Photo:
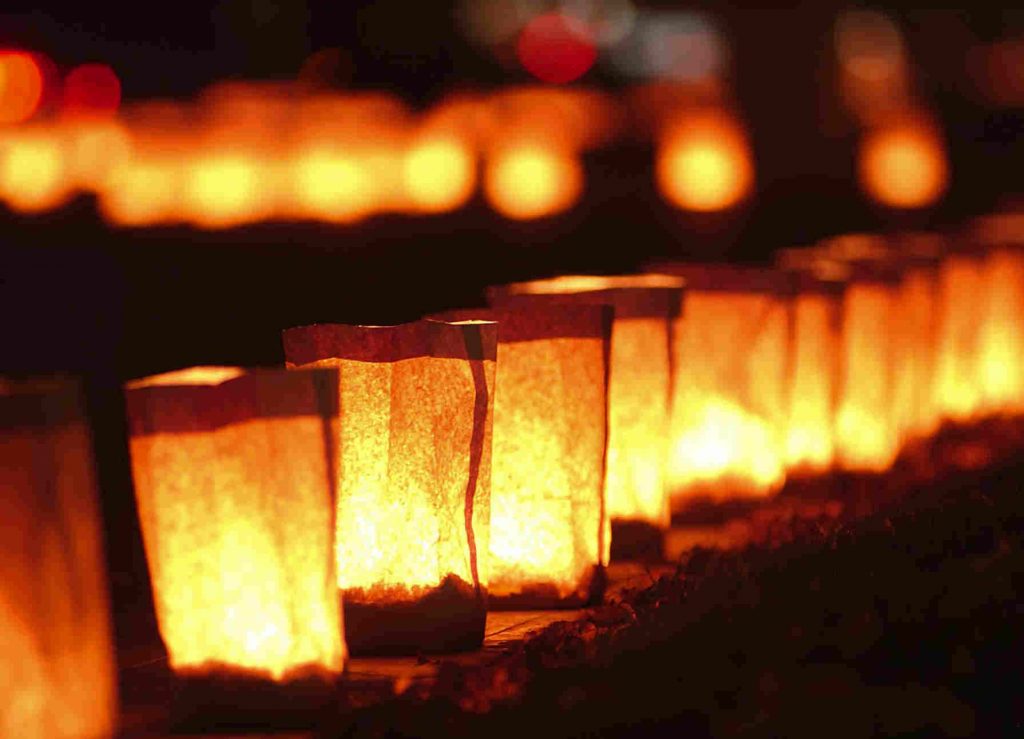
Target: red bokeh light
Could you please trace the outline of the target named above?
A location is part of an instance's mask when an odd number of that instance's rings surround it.
[[[121,86],[119,78],[109,66],[102,64],[83,64],[73,69],[67,76],[64,83],[63,100],[63,110],[65,114],[79,115],[102,116],[111,115],[117,111],[121,100]]]
[[[25,52],[14,50],[0,50],[0,124],[20,123],[32,117],[40,105],[44,89],[44,78],[42,69],[34,56]]]
[[[584,23],[558,12],[549,12],[534,17],[521,31],[517,45],[517,54],[520,62],[525,69],[542,82],[557,84],[565,84],[580,78],[593,66],[597,56],[597,51],[592,34]]]

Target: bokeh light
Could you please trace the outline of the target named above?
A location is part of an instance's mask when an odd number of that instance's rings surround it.
[[[590,29],[578,19],[555,11],[536,16],[521,30],[517,45],[517,55],[521,64],[528,72],[541,81],[551,84],[565,84],[581,78],[596,63],[597,49]]]
[[[553,215],[569,208],[577,202],[583,190],[584,176],[582,165],[572,152],[532,143],[505,148],[494,153],[486,164],[484,189],[487,200],[496,211],[509,219],[528,220]]]
[[[425,212],[443,212],[453,210],[463,205],[471,197],[476,185],[476,162],[468,146],[454,137],[435,137],[416,142],[406,153],[403,171],[405,190],[413,208]]]
[[[326,149],[309,150],[300,155],[295,162],[293,176],[296,216],[343,223],[355,221],[369,213],[374,203],[371,175],[364,163],[356,156]]]
[[[50,128],[23,132],[14,136],[6,137],[0,150],[0,198],[13,210],[24,213],[36,213],[57,207],[65,201],[71,192],[66,177],[66,154],[61,140]]]
[[[739,123],[725,113],[714,112],[687,115],[670,127],[660,143],[656,164],[656,178],[661,193],[669,202],[683,209],[704,212],[718,211],[734,206],[747,196],[752,188],[754,177],[752,159],[745,133]]]
[[[196,224],[208,228],[224,228],[259,219],[258,202],[265,183],[255,163],[247,156],[231,154],[218,154],[196,159],[187,172],[184,183],[184,200],[187,217]]]
[[[107,65],[91,63],[81,65],[71,70],[64,81],[62,106],[64,115],[110,117],[118,110],[121,100],[121,83],[113,69]]]
[[[68,177],[81,189],[95,192],[103,189],[109,175],[119,166],[131,156],[131,140],[128,132],[122,123],[115,118],[103,119],[90,119],[64,123],[68,149],[69,166]]]
[[[922,208],[930,205],[939,199],[947,187],[949,175],[945,148],[941,137],[934,127],[924,122],[912,120],[893,124],[868,131],[862,141],[858,155],[858,173],[861,186],[867,194],[881,204],[896,208]]]
[[[32,55],[23,51],[0,50],[0,124],[12,124],[26,121],[34,115],[40,104],[44,90],[44,79],[40,66]]]

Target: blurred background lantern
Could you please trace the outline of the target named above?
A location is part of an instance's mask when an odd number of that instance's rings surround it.
[[[785,463],[788,478],[810,478],[828,473],[833,467],[835,455],[834,425],[842,352],[842,325],[843,283],[821,275],[795,269],[792,273],[793,295],[791,344],[787,365],[789,374],[787,400],[788,409],[785,442]],[[786,267],[787,253],[779,253],[778,260],[781,266]]]
[[[670,118],[660,136],[655,171],[658,187],[663,197],[674,206],[687,210],[705,212],[726,210],[737,205],[751,193],[754,183],[753,159],[746,133],[736,118],[723,110],[714,109],[708,110],[684,108]]]
[[[77,382],[66,380],[0,380],[0,503],[3,526],[0,538],[0,736],[21,739],[98,739],[115,735],[117,720],[115,669],[104,558],[91,442]]]
[[[985,312],[979,341],[982,406],[987,413],[993,415],[1012,415],[1024,412],[1024,327],[1021,320],[1024,315],[1024,214],[1006,213],[982,219],[975,223],[969,237],[985,254],[983,267],[985,288],[982,298]]]
[[[984,324],[984,300],[980,297],[985,293],[984,264],[981,253],[954,245],[942,259],[939,277],[939,319],[938,354],[936,360],[936,402],[944,420],[964,424],[974,420],[979,416],[982,404],[981,373],[981,340]]]
[[[160,631],[179,687],[172,717],[180,724],[292,723],[310,719],[302,713],[314,709],[330,695],[330,686],[343,667],[345,652],[339,603],[334,583],[333,535],[334,451],[338,411],[335,371],[244,370],[232,367],[198,367],[137,380],[126,386],[133,477]]]
[[[949,167],[942,137],[934,124],[917,115],[879,124],[866,132],[858,150],[858,166],[861,186],[866,193],[883,205],[903,209],[921,208],[933,205],[945,192],[949,183]]]
[[[288,367],[337,367],[342,417],[338,444],[337,560],[338,583],[343,595],[347,642],[353,654],[461,650],[481,646],[486,616],[488,521],[490,517],[491,437],[495,382],[496,326],[486,322],[421,321],[395,326],[355,326],[328,324],[291,328],[282,333]]]
[[[671,442],[667,475],[674,513],[701,499],[721,500],[767,496],[777,490],[785,480],[785,451],[787,376],[786,363],[791,331],[789,287],[784,274],[769,269],[712,264],[655,263],[650,269],[682,276],[687,285],[673,338],[674,371]]]
[[[578,606],[601,598],[604,585],[604,567],[608,560],[610,537],[603,486],[605,461],[608,348],[611,328],[611,310],[604,306],[573,306],[547,296],[507,296],[491,293],[495,309],[456,311],[442,315],[453,319],[489,317],[498,322],[498,387],[494,413],[489,590],[491,608],[537,608]]]
[[[563,296],[567,301],[604,303],[614,308],[608,384],[608,431],[604,497],[612,528],[612,559],[626,559],[638,556],[661,557],[662,535],[670,521],[670,509],[664,477],[667,447],[672,372],[669,331],[681,305],[683,280],[669,275],[648,274],[607,276],[573,275],[510,285],[503,289],[512,294],[543,294]]]
[[[505,217],[516,220],[529,220],[552,216],[574,207],[581,198],[585,187],[585,174],[580,154],[611,137],[619,124],[616,106],[608,95],[594,91],[526,87],[512,89],[492,94],[486,102],[492,121],[486,130],[483,146],[486,153],[483,187],[485,198],[492,208]]]
[[[836,239],[823,244],[812,257],[814,262],[842,277],[847,283],[843,296],[842,319],[843,349],[835,423],[837,461],[842,469],[850,472],[879,473],[891,466],[899,451],[899,428],[896,420],[894,390],[896,373],[900,275],[897,268],[881,259],[885,252],[883,243],[873,239],[864,240],[854,237]]]
[[[66,146],[56,127],[50,124],[34,124],[7,132],[0,142],[0,198],[14,211],[32,214],[56,208],[66,202],[72,194],[68,174],[68,154]]]
[[[890,246],[890,259],[898,265],[900,278],[896,324],[896,350],[894,388],[894,408],[895,420],[904,445],[918,445],[937,431],[941,423],[934,392],[938,343],[939,271],[942,255],[946,249],[945,240],[935,233],[900,234]]]

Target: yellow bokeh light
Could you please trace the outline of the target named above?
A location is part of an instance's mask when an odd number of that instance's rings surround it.
[[[353,221],[369,213],[373,205],[373,187],[370,175],[363,163],[357,157],[324,150],[315,150],[300,156],[294,164],[294,195],[299,215],[331,221],[342,222]]]
[[[718,211],[734,206],[748,195],[753,183],[753,166],[744,133],[737,123],[723,114],[703,114],[683,121],[670,131],[661,144],[656,160],[656,176],[660,191],[669,202],[683,209],[704,212]]]
[[[188,219],[201,226],[209,228],[223,228],[258,219],[260,215],[258,203],[261,191],[266,185],[255,162],[241,155],[220,155],[209,157],[201,157],[195,160],[187,171],[184,183],[184,206]]]
[[[529,220],[557,214],[573,206],[583,192],[584,174],[581,164],[571,152],[533,144],[514,147],[499,152],[488,161],[485,174],[485,194],[492,207],[505,217],[517,220]]]
[[[471,197],[476,184],[476,164],[472,153],[466,145],[452,138],[425,140],[412,147],[406,154],[403,171],[405,189],[413,207],[418,210],[428,212],[443,212],[458,209]]]
[[[34,213],[54,208],[62,204],[71,192],[66,179],[67,155],[62,143],[53,133],[37,132],[30,135],[8,139],[0,150],[0,196],[15,212]]]

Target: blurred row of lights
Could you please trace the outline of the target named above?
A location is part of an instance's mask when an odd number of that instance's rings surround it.
[[[58,208],[77,192],[96,193],[103,216],[114,225],[136,226],[182,222],[215,229],[264,220],[313,220],[347,224],[381,212],[442,213],[462,208],[480,190],[489,205],[506,218],[528,221],[564,212],[580,201],[586,185],[582,153],[607,144],[624,130],[624,103],[608,95],[579,89],[527,88],[450,99],[414,115],[395,98],[384,95],[298,95],[292,87],[235,83],[212,88],[194,104],[153,103],[128,106],[116,117],[65,116],[5,129],[0,137],[0,198],[15,211],[30,213]],[[755,171],[749,137],[739,118],[724,106],[686,106],[670,94],[648,95],[647,126],[655,144],[654,179],[665,200],[679,208],[700,212],[723,211],[741,204],[755,189]],[[927,207],[941,196],[949,177],[942,138],[926,119],[900,118],[891,125],[874,127],[861,142],[859,178],[864,189],[880,203],[899,208]],[[629,103],[636,114],[642,94]]]

